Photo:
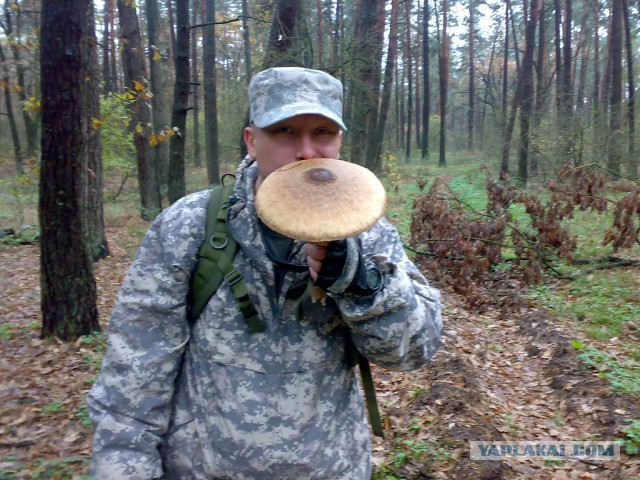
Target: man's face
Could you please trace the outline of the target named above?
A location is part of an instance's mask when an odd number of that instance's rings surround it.
[[[274,125],[261,129],[253,125],[245,129],[244,136],[249,155],[257,161],[259,174],[255,187],[256,191],[267,176],[279,168],[295,161],[317,158],[338,158],[342,141],[342,132],[337,124],[323,116],[312,114],[305,114],[286,119]]]

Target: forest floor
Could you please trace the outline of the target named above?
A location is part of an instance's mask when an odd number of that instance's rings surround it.
[[[557,441],[612,440],[622,437],[621,429],[629,418],[640,419],[639,398],[612,391],[608,381],[585,367],[571,341],[585,340],[567,319],[559,318],[528,300],[508,310],[489,310],[481,314],[466,308],[464,299],[444,288],[444,344],[431,363],[416,372],[400,373],[373,368],[387,435],[385,440],[374,438],[375,479],[541,479],[640,479],[640,457],[622,452],[619,460],[603,461],[532,458],[497,461],[472,461],[469,457],[469,440],[516,441]],[[0,246],[0,405],[0,479],[87,479],[92,436],[84,399],[97,375],[104,344],[104,336],[85,337],[72,344],[40,339],[39,249],[34,245]],[[146,223],[131,217],[107,226],[111,256],[96,264],[101,323],[104,328],[119,288]],[[507,285],[501,295],[523,298],[526,294],[519,287]],[[615,338],[597,346],[613,354],[619,346]],[[628,269],[629,279],[640,289],[639,269]],[[640,331],[631,331],[626,341],[639,341]]]

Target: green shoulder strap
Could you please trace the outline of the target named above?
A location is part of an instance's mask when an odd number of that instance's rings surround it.
[[[233,184],[229,185],[218,185],[213,187],[207,211],[205,234],[205,239],[199,250],[196,268],[191,280],[189,316],[192,321],[199,317],[211,297],[224,281],[230,286],[251,333],[263,331],[265,327],[259,318],[253,304],[250,299],[246,285],[242,277],[233,264],[233,260],[238,244],[230,233],[227,222],[227,211],[229,204],[229,197],[233,191]]]

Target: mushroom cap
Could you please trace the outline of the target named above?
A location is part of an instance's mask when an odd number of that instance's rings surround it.
[[[278,233],[294,239],[311,242],[319,242],[343,239],[356,235],[372,226],[383,215],[386,203],[386,192],[378,178],[368,169],[359,165],[335,159],[320,158],[297,161],[286,165],[270,174],[262,183],[256,195],[255,205],[258,215],[266,225]]]

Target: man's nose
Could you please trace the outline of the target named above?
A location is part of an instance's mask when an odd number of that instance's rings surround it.
[[[302,160],[316,158],[317,154],[314,144],[310,135],[306,133],[300,135],[297,152],[297,159]]]

